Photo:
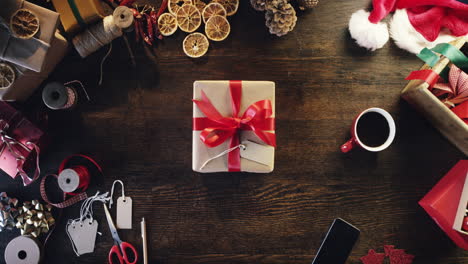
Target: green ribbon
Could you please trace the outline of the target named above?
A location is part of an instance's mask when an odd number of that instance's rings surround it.
[[[427,64],[431,67],[434,67],[436,63],[440,60],[438,53],[446,57],[455,65],[459,68],[466,71],[468,68],[468,57],[465,55],[458,49],[452,45],[447,43],[442,43],[437,45],[431,49],[424,48],[417,56]],[[448,66],[441,71],[440,76],[446,80],[448,79],[449,70]]]
[[[74,16],[81,28],[85,28],[87,26],[80,13],[76,3],[75,0],[67,0],[70,7]]]

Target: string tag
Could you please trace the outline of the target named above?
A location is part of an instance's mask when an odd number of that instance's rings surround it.
[[[76,254],[79,256],[88,253],[94,252],[95,243],[98,227],[98,221],[90,219],[87,219],[82,222],[73,220],[67,227],[67,232],[72,242],[72,244]]]
[[[241,144],[245,146],[245,148],[241,148],[240,151],[240,156],[245,159],[246,159],[262,164],[272,167],[273,166],[274,158],[274,148],[273,146],[258,144],[254,142],[246,140],[241,143]]]
[[[111,208],[113,203],[113,197],[114,187],[116,183],[120,183],[122,186],[122,196],[121,196],[117,199],[116,220],[116,227],[119,229],[132,229],[132,201],[131,197],[127,196],[125,196],[123,182],[120,180],[115,180],[112,186],[111,193],[111,199],[109,203],[109,208]]]

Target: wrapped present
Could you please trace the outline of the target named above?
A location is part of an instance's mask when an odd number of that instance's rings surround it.
[[[24,185],[28,185],[37,179],[40,176],[39,161],[40,148],[42,148],[44,143],[44,132],[36,126],[15,109],[5,102],[0,101],[0,169],[13,178],[20,174],[23,181]],[[33,168],[34,174],[32,178],[27,175],[26,171],[28,171]]]
[[[55,8],[60,14],[60,19],[64,28],[67,33],[75,33],[87,27],[87,25],[92,24],[102,19],[105,15],[100,0],[70,0],[66,1],[62,0],[51,0]]]
[[[51,47],[47,53],[47,54],[44,66],[40,73],[17,66],[15,68],[17,77],[11,86],[5,89],[0,89],[0,99],[7,101],[25,101],[34,91],[48,76],[55,68],[55,67],[64,57],[68,50],[68,41],[62,36],[57,31],[51,43]]]
[[[464,111],[457,106],[451,109],[447,106],[458,104],[462,105],[462,100],[466,97],[466,93],[459,89],[463,89],[464,85],[458,85],[459,78],[464,79],[460,74],[454,77],[454,71],[450,72],[451,65],[455,65],[462,70],[466,72],[468,68],[468,62],[465,54],[462,52],[463,48],[468,49],[467,38],[462,37],[451,43],[443,43],[438,45],[432,49],[423,49],[418,56],[426,62],[420,70],[412,72],[407,78],[410,82],[406,86],[402,92],[402,97],[418,110],[447,138],[466,155],[468,155],[468,125],[464,117],[456,114]],[[439,85],[439,89],[432,89],[439,81],[441,77],[448,81],[457,84],[449,89]],[[446,89],[443,102],[436,96],[444,93],[443,89]]]
[[[195,81],[194,86],[193,131],[193,170],[199,172],[210,172],[241,171],[263,173],[271,172],[274,167],[274,147],[276,147],[275,122],[275,83],[266,81]]]
[[[4,60],[33,71],[40,72],[43,68],[45,61],[46,54],[49,49],[58,25],[59,14],[55,12],[25,1],[19,0],[2,0],[2,6],[0,9],[0,60]],[[32,38],[26,39],[15,37],[10,28],[10,22],[11,17],[17,10],[22,8],[29,10],[39,19],[39,30]]]
[[[462,195],[468,172],[468,160],[461,160],[433,187],[431,191],[424,196],[425,197],[418,202],[424,209],[447,235],[451,238],[454,243],[465,250],[468,250],[468,235],[462,233],[454,229],[453,227],[455,223],[459,204],[462,198]],[[466,209],[466,203],[464,205]]]

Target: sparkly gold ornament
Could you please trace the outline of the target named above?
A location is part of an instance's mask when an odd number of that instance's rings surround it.
[[[18,209],[19,214],[17,218],[16,227],[21,230],[21,235],[32,235],[33,237],[37,237],[44,233],[47,233],[50,229],[51,226],[55,224],[55,220],[51,213],[52,207],[49,205],[43,206],[38,200],[34,200],[30,202],[24,202],[22,207]]]

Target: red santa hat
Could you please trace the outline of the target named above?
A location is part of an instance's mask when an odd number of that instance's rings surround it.
[[[456,37],[464,36],[468,34],[468,0],[373,0],[373,9],[370,13],[363,10],[356,11],[351,17],[349,24],[349,28],[351,35],[359,45],[370,50],[375,50],[384,46],[389,39],[390,35],[395,41],[398,46],[411,52],[418,53],[423,47],[431,47],[441,42],[447,42],[452,40]],[[380,21],[393,12],[395,12],[390,27],[390,34],[386,24]]]

